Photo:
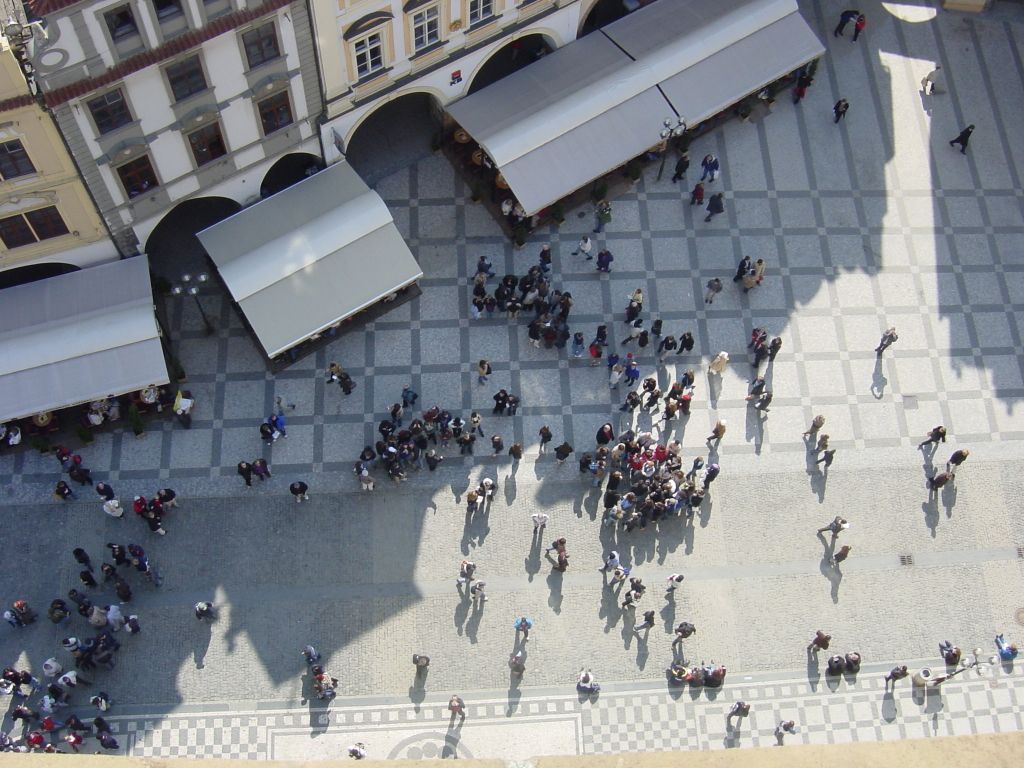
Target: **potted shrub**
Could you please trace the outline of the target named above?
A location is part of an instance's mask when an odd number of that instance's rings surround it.
[[[479,202],[481,197],[481,192],[480,185],[479,181],[475,180],[471,183],[471,200],[474,202]]]
[[[590,194],[591,199],[595,204],[607,197],[608,189],[607,183],[601,180],[593,184]]]
[[[513,236],[516,247],[521,249],[525,244],[527,233],[526,226],[523,224],[518,224],[513,231]]]
[[[633,159],[628,162],[626,166],[626,174],[632,183],[636,183],[640,178],[642,174],[642,166],[638,159]]]
[[[82,443],[87,445],[93,442],[95,437],[91,429],[81,425],[77,430],[77,434]]]
[[[31,446],[42,454],[49,452],[51,448],[49,441],[44,437],[37,435],[31,438],[29,442]]]
[[[559,201],[552,205],[550,209],[550,216],[553,222],[557,225],[559,225],[565,221],[565,213],[563,204]]]

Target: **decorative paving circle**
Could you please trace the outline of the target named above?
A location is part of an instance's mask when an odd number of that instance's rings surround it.
[[[465,746],[460,739],[457,728],[445,733],[438,731],[430,731],[408,737],[397,744],[388,755],[387,760],[406,759],[474,759],[472,754]]]

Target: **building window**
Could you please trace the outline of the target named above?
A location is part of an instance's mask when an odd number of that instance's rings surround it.
[[[158,181],[148,156],[143,155],[118,167],[117,172],[121,180],[124,189],[129,199],[134,198],[159,185]]]
[[[121,90],[117,89],[90,100],[87,103],[98,132],[103,135],[132,122],[132,117]]]
[[[231,11],[232,7],[230,0],[203,0],[203,3],[207,19],[212,19]]]
[[[224,143],[219,123],[214,122],[188,134],[188,140],[197,166],[202,166],[227,154],[227,150]]]
[[[418,51],[435,43],[439,40],[439,12],[437,6],[418,11],[413,16],[414,48]]]
[[[157,17],[160,22],[182,15],[183,12],[179,0],[153,0],[153,4]]]
[[[274,24],[271,22],[243,34],[242,38],[250,70],[262,64],[276,58],[280,55]]]
[[[471,26],[483,20],[490,18],[494,15],[493,4],[493,0],[470,0],[469,13],[469,22]]]
[[[379,70],[383,69],[384,65],[383,40],[379,33],[374,33],[354,43],[357,72],[359,79],[363,78]]]
[[[264,135],[268,135],[293,123],[293,118],[291,110],[288,91],[284,90],[259,102],[258,109],[263,128]]]
[[[0,178],[7,180],[27,175],[34,174],[36,170],[19,139],[0,143]]]
[[[112,39],[115,43],[140,34],[132,12],[129,6],[125,5],[104,14],[106,24]]]
[[[181,101],[206,89],[207,85],[199,57],[198,55],[172,65],[165,70],[175,101]]]
[[[0,238],[9,249],[31,244],[43,240],[65,235],[70,232],[55,205],[44,208],[0,219]]]

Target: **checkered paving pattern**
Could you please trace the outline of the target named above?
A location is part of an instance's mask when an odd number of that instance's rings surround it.
[[[727,213],[706,225],[685,191],[648,168],[642,181],[615,198],[612,224],[597,240],[617,257],[608,277],[571,252],[593,221],[590,208],[571,211],[561,228],[538,231],[522,251],[512,247],[439,156],[430,157],[377,185],[425,271],[421,296],[276,375],[268,373],[238,315],[212,285],[201,297],[218,330],[207,338],[194,302],[169,299],[170,335],[198,402],[192,430],[155,422],[143,439],[107,432],[81,452],[97,478],[110,481],[123,499],[170,484],[184,501],[168,518],[169,536],[145,539],[166,579],[162,592],[138,587],[144,653],[126,653],[106,680],[119,705],[110,718],[126,751],[141,755],[304,757],[294,745],[328,751],[362,738],[374,755],[511,754],[499,726],[530,728],[527,758],[551,744],[595,752],[770,744],[779,719],[797,719],[796,742],[911,737],[1020,728],[1017,674],[974,680],[966,673],[920,704],[905,685],[887,704],[877,670],[828,694],[825,682],[745,680],[762,669],[801,670],[804,633],[822,625],[874,660],[925,654],[940,634],[957,640],[1018,631],[1024,526],[1011,503],[1024,494],[1021,330],[1024,307],[1024,208],[1019,111],[1024,10],[1008,5],[979,18],[943,13],[929,24],[903,24],[874,2],[864,7],[872,24],[858,45],[830,36],[835,6],[803,5],[830,50],[807,97],[798,107],[781,97],[773,113],[753,124],[734,122],[694,143],[692,158],[714,151],[722,160]],[[617,348],[628,294],[643,286],[648,316],[662,318],[667,332],[693,331],[697,353],[673,358],[657,372],[662,383],[686,367],[699,371],[694,415],[673,429],[687,457],[707,453],[703,440],[715,418],[729,419],[721,477],[694,524],[617,539],[592,523],[597,497],[585,496],[572,468],[536,456],[536,433],[543,423],[583,451],[602,422],[628,423],[602,369],[526,343],[526,318],[468,320],[469,280],[478,256],[486,255],[500,272],[525,273],[544,241],[553,244],[555,286],[573,293],[573,329],[608,323]],[[518,479],[505,458],[451,456],[435,475],[416,474],[400,489],[355,496],[350,464],[407,382],[430,404],[484,414],[483,431],[528,444]],[[30,560],[2,578],[6,591],[42,605],[77,582],[66,552],[134,535],[136,522],[107,520],[93,498],[59,508],[48,502],[57,474],[53,458],[25,451],[0,453],[0,496],[11,541],[31,540],[42,526],[55,560]],[[663,634],[684,617],[700,627],[692,653],[729,660],[732,678],[716,698],[665,689],[660,680],[670,640],[652,639],[650,655],[608,600],[593,569],[612,545],[652,583],[685,568],[687,585],[659,617]],[[337,700],[329,712],[299,707],[297,649],[309,641],[321,648],[353,696],[396,696],[408,690],[408,653],[427,649],[434,659],[429,702]],[[531,644],[530,684],[560,686],[585,662],[610,684],[595,705],[555,691],[483,694],[505,684],[509,618],[524,610],[541,622]],[[973,455],[954,488],[925,503],[918,440],[937,423]],[[767,373],[776,399],[766,420],[746,408],[746,340],[755,325],[782,336],[785,346]],[[526,541],[532,511],[545,511],[573,544],[573,569],[561,580],[551,578]],[[485,611],[471,611],[453,597],[450,571],[468,554],[480,561],[491,598]],[[850,516],[854,554],[841,573],[830,569],[812,532],[837,514]],[[0,639],[4,657],[36,665],[51,654],[61,630],[38,626]],[[463,489],[483,471],[500,480],[494,515],[462,528]],[[826,484],[798,435],[821,412],[839,456]],[[461,741],[453,748],[440,691],[460,690],[474,709]],[[766,284],[744,296],[729,279],[743,254],[767,259]],[[276,479],[241,495],[235,464],[262,454],[270,460]],[[266,449],[256,431],[279,395],[288,404],[288,437]],[[514,419],[490,416],[491,394],[501,386],[519,394],[524,404]],[[930,98],[914,91],[934,60],[948,73],[948,90]],[[350,398],[323,380],[331,359],[349,368],[359,385]],[[222,613],[217,624],[197,626],[188,611],[196,599],[213,599]],[[723,713],[739,697],[754,707],[738,731],[726,732]],[[970,120],[980,125],[966,157],[945,145]],[[717,350],[729,350],[733,361],[720,382],[701,370]],[[297,507],[283,490],[293,476],[309,481],[313,500]],[[702,304],[704,284],[717,275],[727,286],[713,305]],[[879,360],[872,350],[890,324],[901,337]],[[841,95],[853,105],[844,124],[833,125],[830,105]],[[482,356],[495,368],[488,386],[477,386],[473,368]],[[638,354],[645,376],[656,369],[650,349]],[[742,654],[753,621],[762,637]],[[255,702],[282,701],[279,709],[251,711]]]

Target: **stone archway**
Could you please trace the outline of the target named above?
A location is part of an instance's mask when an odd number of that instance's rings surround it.
[[[552,51],[557,47],[554,41],[544,34],[534,33],[515,39],[496,49],[476,71],[466,93],[471,94],[496,82],[533,62]]]
[[[346,159],[368,185],[372,186],[385,177],[404,169],[430,154],[433,149],[433,142],[440,128],[442,111],[436,98],[425,92],[413,92],[398,97],[376,108],[365,117],[351,134],[345,149]]]
[[[11,268],[0,272],[0,290],[25,284],[76,271],[81,268],[72,264],[57,262],[45,262]]]
[[[638,8],[649,4],[656,0],[597,0],[581,17],[581,21],[577,37],[581,38],[594,31],[622,18]]]
[[[241,210],[242,206],[233,200],[221,197],[198,197],[180,203],[164,216],[146,240],[145,251],[149,258],[151,272],[171,282],[177,281],[182,273],[210,270],[205,250],[196,236],[197,233]]]
[[[260,195],[264,199],[297,183],[323,168],[323,161],[318,157],[309,153],[289,153],[277,160],[266,173],[261,184]]]

